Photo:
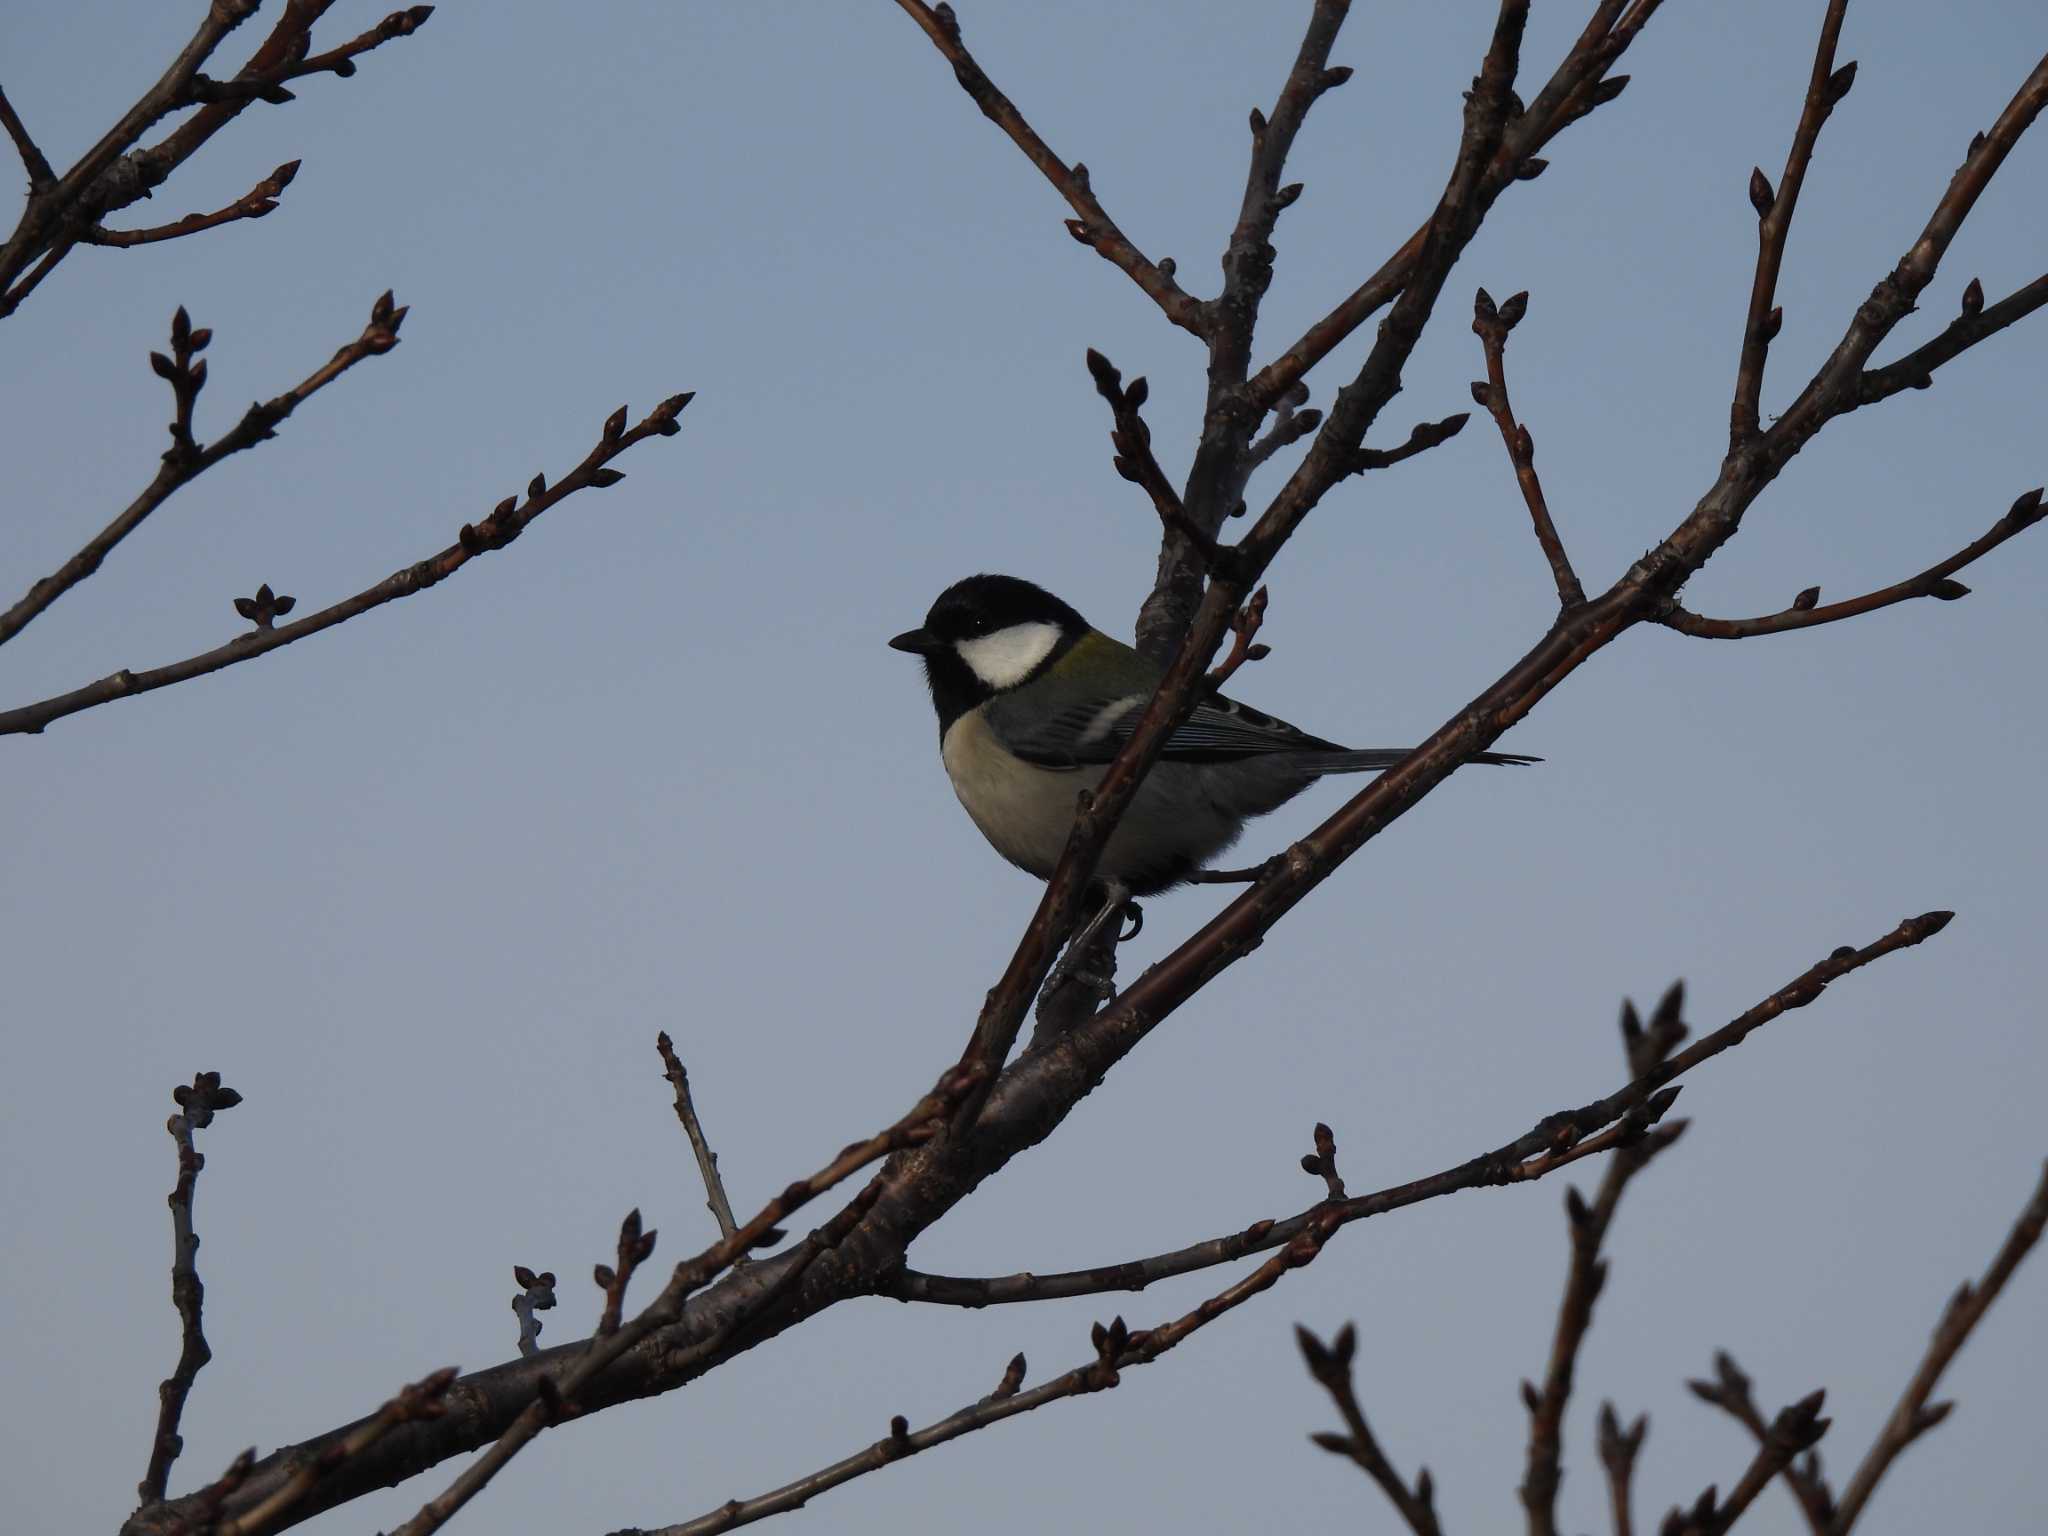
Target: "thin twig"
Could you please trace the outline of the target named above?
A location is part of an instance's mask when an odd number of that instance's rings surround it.
[[[1308,1229],[1320,1214],[1333,1211],[1346,1223],[1390,1212],[1461,1190],[1527,1182],[1617,1143],[1625,1130],[1616,1124],[1637,1107],[1649,1105],[1669,1083],[1745,1040],[1766,1024],[1819,998],[1830,983],[1898,950],[1918,945],[1941,931],[1954,914],[1933,912],[1907,919],[1868,947],[1838,949],[1741,1015],[1658,1064],[1636,1072],[1622,1088],[1583,1107],[1549,1114],[1521,1137],[1437,1173],[1336,1204],[1322,1203],[1282,1220],[1262,1219],[1232,1233],[1147,1257],[1067,1272],[1024,1272],[992,1277],[943,1276],[901,1268],[880,1285],[880,1293],[900,1300],[974,1307],[1142,1289],[1160,1280],[1205,1269],[1283,1245]],[[1611,1126],[1613,1139],[1600,1138]]]
[[[38,192],[56,180],[54,170],[6,96],[4,90],[0,90],[0,120],[18,152],[28,176],[31,193]]]
[[[1304,1326],[1296,1325],[1296,1340],[1312,1377],[1328,1392],[1347,1428],[1344,1434],[1318,1432],[1310,1437],[1321,1449],[1349,1458],[1372,1478],[1417,1536],[1443,1536],[1433,1502],[1433,1480],[1426,1466],[1420,1469],[1412,1490],[1394,1467],[1370,1429],[1356,1393],[1353,1370],[1357,1341],[1356,1325],[1347,1321],[1329,1345]]]
[[[1205,307],[1178,286],[1171,261],[1153,262],[1144,256],[1113,220],[1093,193],[1086,166],[1077,162],[1070,166],[1053,152],[1004,93],[1000,91],[964,46],[959,23],[950,4],[928,5],[919,0],[897,1],[952,66],[957,80],[979,109],[1017,145],[1078,216],[1066,222],[1071,235],[1125,272],[1174,324],[1200,337],[1208,332]]]
[[[2048,274],[2044,274],[1997,303],[1983,306],[1981,285],[1974,279],[1965,287],[1961,311],[1939,335],[1892,363],[1865,371],[1859,380],[1858,404],[1872,404],[1904,390],[1931,388],[1935,370],[1983,340],[2048,304]]]
[[[662,1292],[630,1322],[594,1336],[557,1378],[545,1376],[535,1397],[498,1438],[439,1494],[428,1500],[393,1536],[430,1536],[482,1489],[510,1459],[547,1428],[575,1410],[579,1390],[653,1330],[675,1319],[687,1297],[729,1266],[798,1209],[869,1164],[937,1135],[960,1097],[972,1087],[978,1075],[974,1068],[955,1067],[901,1119],[877,1134],[849,1146],[817,1173],[791,1183],[735,1232],[676,1266]]]
[[[194,1133],[210,1125],[215,1114],[239,1105],[242,1095],[222,1084],[219,1072],[200,1072],[189,1086],[179,1086],[172,1094],[180,1109],[165,1124],[177,1147],[178,1177],[168,1200],[175,1234],[170,1292],[181,1323],[181,1351],[175,1370],[159,1387],[159,1413],[145,1475],[137,1489],[143,1505],[163,1500],[170,1471],[183,1446],[179,1428],[185,1403],[200,1370],[211,1360],[211,1350],[202,1331],[204,1288],[195,1263],[200,1244],[192,1218],[197,1179],[206,1162],[194,1143]]]
[[[1585,593],[1557,532],[1534,463],[1533,438],[1525,424],[1518,422],[1513,412],[1505,374],[1504,352],[1508,336],[1527,311],[1527,293],[1516,293],[1498,307],[1483,287],[1476,293],[1473,331],[1481,338],[1488,376],[1484,385],[1473,384],[1474,401],[1489,412],[1498,427],[1533,524],[1535,536],[1551,570],[1562,610],[1584,605]]]
[[[1469,413],[1461,412],[1438,421],[1417,424],[1403,443],[1395,448],[1386,450],[1360,448],[1353,458],[1352,468],[1359,472],[1386,468],[1405,461],[1441,444],[1461,432],[1469,420]]]
[[[1571,1238],[1571,1257],[1542,1388],[1524,1380],[1522,1391],[1530,1419],[1524,1478],[1520,1490],[1531,1536],[1556,1536],[1555,1500],[1561,1477],[1562,1422],[1574,1383],[1577,1358],[1609,1269],[1600,1252],[1625,1186],[1684,1131],[1684,1121],[1650,1130],[1646,1105],[1627,1114],[1615,1130],[1622,1133],[1615,1153],[1608,1161],[1595,1199],[1589,1206],[1575,1186],[1568,1188],[1565,1203]],[[1687,1031],[1681,1020],[1683,989],[1669,989],[1646,1025],[1638,1024],[1632,1006],[1622,1012],[1622,1035],[1631,1070],[1647,1078],[1663,1068]]]
[[[169,224],[134,230],[109,230],[96,226],[87,229],[80,237],[84,243],[106,247],[127,248],[179,238],[232,222],[263,217],[276,209],[277,199],[297,174],[301,162],[295,160],[281,165],[248,192],[225,207],[213,213],[188,215]]]
[[[332,627],[376,607],[430,588],[458,571],[478,555],[506,546],[547,510],[581,489],[612,487],[625,477],[605,464],[647,437],[673,435],[679,430],[675,418],[693,397],[687,393],[666,399],[630,430],[624,429],[624,408],[608,419],[602,439],[578,465],[551,487],[541,475],[529,483],[527,498],[507,497],[480,523],[462,526],[456,543],[350,597],[289,624],[242,634],[221,646],[174,663],[141,672],[123,670],[68,693],[0,713],[0,734],[39,732],[52,722],[83,710],[178,683],[248,661]],[[251,409],[251,416],[274,409],[277,400]],[[341,353],[328,370],[341,366]]]
[[[1112,445],[1116,452],[1112,463],[1119,476],[1145,489],[1167,534],[1182,537],[1194,548],[1206,569],[1221,572],[1235,556],[1189,517],[1178,494],[1172,487],[1152,451],[1150,431],[1139,413],[1150,391],[1144,377],[1135,378],[1127,388],[1122,385],[1120,371],[1102,354],[1091,347],[1086,353],[1086,364],[1098,392],[1109,405],[1113,415]]]
[[[544,1326],[535,1314],[540,1311],[551,1310],[557,1305],[556,1276],[552,1271],[536,1272],[522,1265],[514,1265],[514,1278],[521,1291],[510,1302],[519,1324],[517,1350],[522,1357],[531,1357],[539,1353],[538,1340]]]
[[[1904,1449],[1947,1416],[1953,1403],[1929,1403],[1928,1399],[1951,1361],[1996,1299],[2016,1268],[2041,1238],[2048,1223],[2048,1166],[2044,1166],[2043,1176],[1987,1270],[1975,1283],[1965,1281],[1953,1296],[1935,1330],[1924,1357],[1872,1447],[1843,1491],[1833,1527],[1833,1536],[1846,1536],[1856,1523],[1879,1480]]]
[[[1263,659],[1270,654],[1270,646],[1254,642],[1262,626],[1269,600],[1268,588],[1260,586],[1231,620],[1232,646],[1225,659],[1208,673],[1205,680],[1209,693],[1218,692],[1245,664]]]
[[[175,415],[170,429],[173,441],[155,477],[135,500],[52,575],[36,582],[25,596],[0,616],[0,645],[14,637],[72,587],[94,574],[109,553],[175,492],[224,459],[274,437],[278,426],[302,403],[365,358],[386,354],[399,344],[398,331],[408,311],[395,303],[388,291],[376,301],[363,332],[299,384],[270,400],[250,406],[235,427],[202,448],[192,437],[192,409],[207,378],[207,364],[199,356],[213,337],[209,328],[193,328],[182,305],[174,314],[171,331],[172,355],[151,353],[152,368],[174,389]]]
[[[1856,598],[1819,606],[1819,587],[1800,592],[1788,608],[1777,613],[1739,620],[1707,618],[1689,611],[1674,600],[1657,621],[1681,633],[1703,638],[1734,639],[1784,632],[1843,620],[1920,597],[1951,601],[1967,596],[1971,589],[1949,578],[1995,548],[2048,516],[2042,505],[2043,488],[2036,488],[2021,495],[1991,529],[1956,554],[1903,581]]]
[[[1772,1425],[1763,1418],[1751,1390],[1751,1381],[1726,1350],[1715,1352],[1715,1380],[1694,1379],[1687,1383],[1688,1389],[1701,1400],[1723,1409],[1749,1430],[1761,1448],[1767,1444]],[[1789,1459],[1780,1470],[1814,1536],[1827,1536],[1834,1517],[1833,1495],[1820,1469],[1818,1452],[1810,1452],[1804,1463]]]
[[[1746,318],[1731,415],[1730,450],[1741,447],[1758,433],[1760,398],[1768,347],[1780,328],[1783,313],[1775,305],[1776,287],[1795,209],[1820,130],[1835,106],[1845,97],[1854,83],[1856,67],[1853,62],[1836,71],[1834,58],[1848,0],[1830,0],[1823,19],[1808,87],[1781,179],[1775,192],[1759,167],[1751,172],[1750,197],[1759,218],[1758,254]]]
[[[1608,1483],[1614,1536],[1634,1536],[1632,1486],[1635,1466],[1648,1426],[1647,1415],[1640,1415],[1624,1430],[1611,1402],[1603,1402],[1598,1421],[1597,1440],[1598,1452]]]
[[[709,1536],[800,1507],[817,1495],[928,1449],[1059,1400],[1116,1388],[1125,1370],[1152,1363],[1205,1326],[1274,1285],[1285,1273],[1315,1260],[1326,1234],[1307,1232],[1242,1279],[1175,1320],[1150,1330],[1130,1331],[1121,1318],[1093,1328],[1094,1359],[1032,1390],[1018,1390],[1023,1374],[1022,1356],[1014,1358],[995,1392],[922,1429],[912,1431],[900,1415],[893,1420],[889,1436],[844,1459],[769,1492],[746,1500],[733,1500],[693,1520],[649,1531],[615,1532],[612,1536]]]
[[[650,1257],[656,1243],[657,1231],[650,1229],[643,1231],[642,1218],[637,1206],[623,1218],[617,1242],[617,1266],[599,1263],[594,1270],[595,1283],[605,1292],[605,1303],[595,1333],[598,1338],[615,1332],[621,1325],[624,1301],[631,1280],[640,1265]]]
[[[676,1114],[692,1147],[707,1193],[707,1205],[716,1220],[722,1238],[731,1238],[737,1229],[719,1170],[717,1157],[708,1144],[691,1097],[687,1072],[674,1051],[672,1040],[665,1030],[657,1034],[657,1048],[664,1064],[664,1076],[673,1088]]]

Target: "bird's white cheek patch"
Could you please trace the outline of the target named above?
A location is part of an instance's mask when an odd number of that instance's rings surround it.
[[[1058,643],[1060,635],[1059,627],[1047,622],[1034,621],[1013,625],[988,635],[956,642],[956,650],[963,660],[982,682],[997,690],[1013,687],[1025,681],[1044,661]]]

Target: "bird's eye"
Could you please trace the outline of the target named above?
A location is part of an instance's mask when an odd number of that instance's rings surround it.
[[[990,632],[990,620],[986,615],[976,614],[967,619],[966,632],[971,637],[976,637],[984,635]]]

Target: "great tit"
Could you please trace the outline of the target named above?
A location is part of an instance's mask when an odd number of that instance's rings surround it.
[[[1127,739],[1165,670],[1092,626],[1072,607],[1028,580],[984,573],[952,584],[934,602],[921,626],[891,638],[889,646],[921,657],[939,722],[942,761],[958,798],[980,831],[1005,859],[1042,879],[1050,877],[1067,840],[1080,791],[1093,788]],[[1384,770],[1410,749],[1348,749],[1214,693],[1171,735],[1103,852],[1097,875],[1141,897],[1184,883],[1236,840],[1248,819],[1271,812],[1325,774]],[[1492,764],[1528,764],[1540,758],[1485,752],[1472,760]]]

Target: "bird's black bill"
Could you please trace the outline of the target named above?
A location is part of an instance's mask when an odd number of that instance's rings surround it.
[[[887,642],[890,647],[910,654],[927,655],[945,648],[945,644],[922,628],[917,628],[902,633],[892,638]]]

